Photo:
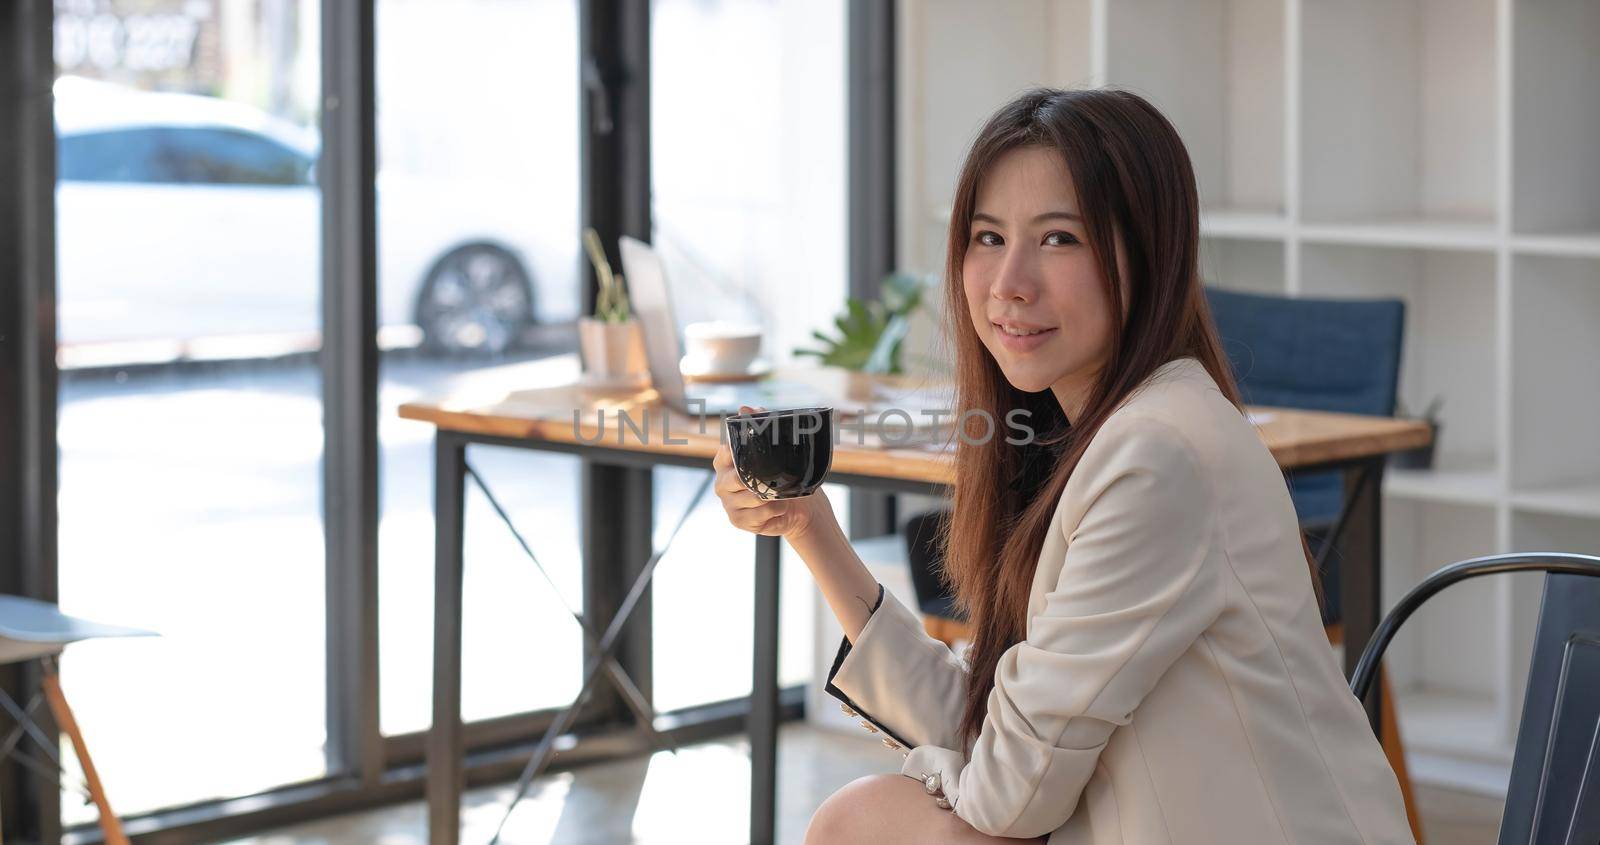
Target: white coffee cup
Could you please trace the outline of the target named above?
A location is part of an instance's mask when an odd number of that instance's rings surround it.
[[[755,361],[760,351],[762,337],[759,327],[746,323],[716,320],[691,323],[685,326],[686,366],[703,373],[742,373]]]

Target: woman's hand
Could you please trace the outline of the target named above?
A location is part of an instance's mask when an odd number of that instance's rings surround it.
[[[785,537],[792,541],[810,530],[814,522],[834,518],[831,506],[821,489],[804,497],[764,501],[744,485],[734,465],[730,446],[723,442],[714,456],[713,465],[716,475],[713,488],[723,505],[731,525],[756,534]],[[764,410],[741,405],[740,413]]]
[[[712,461],[716,474],[713,486],[734,526],[757,534],[782,536],[804,562],[850,641],[854,642],[870,617],[879,594],[879,585],[850,544],[821,488],[809,495],[799,498],[765,501],[746,488],[734,467],[730,445],[722,444]],[[741,405],[741,412],[762,410]]]

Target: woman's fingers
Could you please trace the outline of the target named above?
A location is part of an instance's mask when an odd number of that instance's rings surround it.
[[[714,470],[719,472],[732,466],[732,459],[730,447],[725,442],[719,446],[714,455],[712,464]]]
[[[747,497],[758,502],[762,501],[744,485],[736,470],[730,467],[717,470],[713,485],[713,491],[728,504],[732,499],[743,500]],[[744,507],[751,506],[744,503]]]
[[[725,494],[720,494],[726,511],[731,514],[741,511],[753,511],[763,508],[772,510],[781,508],[781,502],[762,499],[741,485],[739,489]]]
[[[745,486],[732,464],[731,455],[727,455],[727,446],[722,446],[712,461],[717,473],[713,485],[713,490],[722,503],[732,522],[739,527],[751,530],[768,516],[735,518],[736,514],[760,508],[769,503],[757,496]]]
[[[761,498],[746,488],[738,479],[734,479],[733,484],[737,485],[737,489],[733,489],[719,495],[722,499],[726,510],[731,511],[756,509],[773,503]]]
[[[732,508],[728,510],[730,522],[737,527],[747,531],[758,532],[775,524],[774,520],[781,518],[784,514],[785,509],[783,503],[771,502],[765,502],[755,507],[744,509]]]
[[[755,533],[766,535],[781,535],[788,530],[791,513],[787,509],[770,517],[762,523],[755,529]]]
[[[764,500],[748,489],[740,478],[734,463],[730,446],[725,443],[718,446],[712,462],[716,477],[713,488],[723,505],[731,524],[743,530],[766,535],[780,535],[792,526],[791,502]],[[740,405],[740,413],[760,412],[766,409],[759,406]]]

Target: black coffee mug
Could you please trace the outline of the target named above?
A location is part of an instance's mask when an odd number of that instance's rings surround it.
[[[833,449],[833,409],[826,406],[757,411],[725,417],[725,426],[736,472],[747,488],[764,500],[797,498],[811,494],[822,484],[830,468]]]

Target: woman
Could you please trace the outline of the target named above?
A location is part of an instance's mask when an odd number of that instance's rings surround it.
[[[742,487],[725,446],[716,456],[717,491],[734,526],[784,536],[806,563],[846,634],[828,689],[904,754],[900,774],[858,779],[829,798],[812,818],[808,843],[991,843],[1031,837],[1057,845],[1129,843],[1410,843],[1399,786],[1344,679],[1321,626],[1314,576],[1282,473],[1245,416],[1205,305],[1198,269],[1198,200],[1191,164],[1175,129],[1146,101],[1128,92],[1038,90],[1029,91],[994,114],[971,147],[957,183],[948,241],[946,306],[956,354],[956,412],[982,411],[998,424],[992,437],[976,415],[957,448],[952,516],[944,531],[945,573],[975,630],[965,662],[924,633],[918,617],[880,589],[848,544],[824,495],[765,503]],[[1034,437],[1018,437],[1000,421],[1022,408]]]

